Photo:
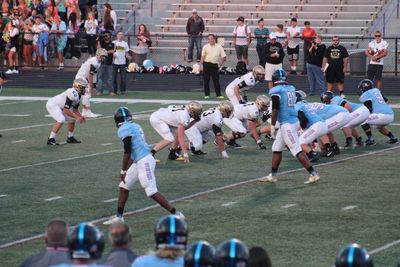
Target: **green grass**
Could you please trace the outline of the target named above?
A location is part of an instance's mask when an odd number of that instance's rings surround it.
[[[282,175],[277,184],[264,184],[254,182],[212,193],[174,204],[186,214],[190,230],[190,242],[205,238],[215,245],[227,238],[238,237],[250,245],[264,245],[270,253],[275,266],[330,266],[339,248],[344,244],[357,242],[372,250],[400,238],[398,227],[399,210],[398,197],[399,182],[397,165],[400,159],[398,149],[355,159],[348,157],[392,147],[384,143],[386,138],[373,131],[379,144],[371,148],[365,148],[344,152],[333,160],[350,158],[338,164],[317,167],[322,179],[317,185],[307,186],[302,183],[308,176],[304,170]],[[71,225],[112,215],[115,211],[116,202],[104,203],[105,199],[116,198],[122,147],[117,138],[112,117],[90,120],[76,128],[76,136],[84,142],[79,145],[67,145],[48,147],[45,143],[53,121],[46,117],[45,101],[38,101],[21,104],[1,105],[15,101],[0,101],[0,114],[32,114],[28,117],[10,117],[0,116],[1,149],[0,174],[0,193],[9,195],[0,199],[0,244],[42,233],[45,225],[53,217],[62,217]],[[267,141],[267,151],[260,151],[250,137],[246,137],[238,142],[248,147],[240,150],[229,150],[230,160],[222,160],[212,143],[206,145],[207,156],[192,157],[191,164],[166,161],[167,151],[163,151],[157,155],[163,161],[156,168],[158,188],[169,200],[263,176],[269,171],[271,158],[270,148],[272,143]],[[127,217],[127,221],[133,228],[134,241],[132,247],[141,254],[153,248],[153,225],[164,212],[160,207],[150,211]],[[43,241],[37,240],[26,244],[0,250],[1,266],[17,266],[25,258],[43,248]],[[201,99],[201,93],[189,93],[157,92],[156,98],[152,93],[132,92],[126,98],[189,99]],[[139,185],[131,193],[126,210],[131,211],[155,204],[148,199]],[[393,266],[398,255],[399,247],[392,247],[372,256],[377,266]],[[24,95],[53,96],[58,90],[29,89],[9,89],[1,95]],[[149,143],[156,143],[160,138],[151,127],[146,116],[139,116],[137,121],[143,126]],[[93,105],[93,110],[109,117],[117,107],[119,103],[99,103]],[[299,163],[285,151],[280,171],[299,169]],[[127,104],[133,112],[157,110],[161,104]],[[28,125],[37,125],[32,128],[3,131],[10,128],[22,127]],[[63,127],[57,139],[63,141],[67,131]],[[55,196],[63,196],[59,200],[48,202],[43,200]],[[400,136],[398,126],[391,126],[393,133]],[[337,132],[338,143],[343,143],[342,133]],[[343,211],[342,207],[356,205],[355,209]],[[289,209],[281,208],[288,204],[297,204]],[[398,103],[400,98],[390,98],[392,103]],[[81,156],[74,160],[53,161]],[[236,203],[226,207],[220,205],[229,202]],[[395,122],[400,123],[397,109]],[[1,171],[15,166],[17,170]],[[21,143],[11,143],[17,140],[26,140]],[[321,163],[332,161],[323,159]],[[107,146],[100,146],[107,143],[113,143]],[[17,166],[32,165],[23,168]]]

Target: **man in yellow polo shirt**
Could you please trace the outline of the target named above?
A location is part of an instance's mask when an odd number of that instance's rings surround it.
[[[202,54],[200,62],[200,67],[203,71],[205,99],[210,99],[210,88],[209,84],[210,80],[210,76],[212,78],[217,98],[220,99],[225,99],[221,94],[221,89],[219,81],[219,67],[224,65],[226,59],[226,55],[224,50],[222,46],[215,42],[215,38],[214,34],[208,34],[208,44],[205,45],[202,50]]]

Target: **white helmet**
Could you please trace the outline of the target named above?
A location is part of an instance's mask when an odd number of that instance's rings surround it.
[[[297,90],[296,93],[296,102],[302,101],[306,99],[307,95],[303,90]]]
[[[260,65],[258,65],[253,68],[253,74],[255,79],[259,81],[263,81],[265,78],[265,69]]]
[[[258,109],[264,111],[266,111],[268,108],[270,100],[268,96],[264,95],[259,95],[256,99],[255,103],[256,103]]]
[[[130,63],[128,66],[128,70],[131,72],[137,72],[139,68],[139,66],[134,62]]]
[[[88,88],[88,84],[87,80],[80,78],[76,79],[75,79],[73,83],[73,87],[79,91],[82,95],[84,95],[86,91],[87,86]]]
[[[195,74],[200,74],[200,65],[197,63],[195,63],[192,67],[192,73]]]
[[[219,103],[218,108],[224,118],[230,118],[232,113],[233,113],[234,108],[232,103],[230,101],[226,100],[223,101]]]
[[[103,48],[100,48],[96,50],[96,55],[97,59],[101,61],[101,62],[105,62],[106,58],[108,55],[107,51]]]
[[[190,101],[186,106],[187,109],[189,113],[191,118],[195,119],[199,119],[202,112],[202,106],[199,102],[195,101]]]

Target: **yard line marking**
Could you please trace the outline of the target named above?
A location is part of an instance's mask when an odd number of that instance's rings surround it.
[[[1,117],[28,117],[32,116],[32,114],[0,114]]]
[[[235,204],[238,202],[228,202],[226,203],[225,203],[221,205],[223,207],[227,207]]]
[[[342,210],[349,210],[354,209],[358,207],[357,205],[348,205],[350,206],[346,206],[341,209]]]
[[[101,146],[109,146],[114,144],[112,143],[103,143],[105,144],[101,144]]]
[[[9,196],[6,194],[2,194],[1,196],[0,194],[0,198],[3,198]]]
[[[56,196],[54,197],[50,197],[52,198],[43,199],[46,201],[52,201],[57,200],[63,198],[60,196]]]
[[[292,204],[287,204],[283,206],[281,206],[281,208],[286,209],[296,206],[298,205],[294,203]]]
[[[400,240],[395,240],[397,241],[394,241],[390,243],[384,245],[378,248],[371,250],[369,250],[369,254],[375,254],[382,251],[394,246],[398,245],[399,243],[400,245]]]
[[[26,126],[11,128],[4,129],[0,129],[0,132],[5,132],[17,130],[28,129],[41,127],[46,126],[51,126],[55,123],[47,123],[43,124],[31,125]],[[104,116],[97,118],[87,119],[87,121],[95,120],[106,119],[114,117],[114,115],[110,115],[108,116]],[[152,109],[150,110],[146,110],[132,113],[132,115],[146,113],[155,111],[157,109]]]
[[[22,101],[14,102],[4,103],[0,103],[0,107],[1,106],[16,104],[22,104],[26,103],[37,102],[34,100],[30,100],[26,101]]]
[[[400,123],[391,123],[390,125],[396,126],[400,126]]]
[[[10,142],[14,144],[16,143],[18,143],[27,142],[25,140],[17,140]]]
[[[223,186],[203,191],[189,195],[177,198],[168,202],[172,204],[185,201],[217,192],[256,182],[258,182],[261,177],[257,177],[252,179]],[[328,162],[314,165],[316,167],[334,165],[345,161],[369,156],[390,151],[400,148],[400,146],[394,146],[394,147],[373,151],[366,153]],[[39,239],[44,237],[46,234],[37,234],[39,235],[32,236],[6,243],[0,245],[0,250],[6,248]],[[128,216],[137,214],[152,210],[160,206],[158,204],[154,204],[149,206],[132,211],[124,212],[124,216]],[[280,176],[289,174],[305,170],[302,168],[299,168],[291,170],[280,172]],[[400,243],[400,240],[398,240],[382,247],[375,253],[379,252],[385,249]],[[111,218],[109,216],[89,221],[94,224],[103,222]]]
[[[117,198],[110,198],[112,199],[104,200],[103,201],[104,203],[108,203],[117,201],[119,199]]]

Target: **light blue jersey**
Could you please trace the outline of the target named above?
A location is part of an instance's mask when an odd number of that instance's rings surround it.
[[[150,151],[149,146],[146,141],[145,138],[143,130],[140,125],[130,122],[126,122],[121,125],[118,129],[118,137],[122,140],[129,136],[133,137],[132,138],[132,146],[131,159],[135,162],[136,162],[150,154]]]
[[[340,106],[334,105],[328,105],[320,103],[315,103],[307,103],[306,105],[308,109],[314,112],[318,115],[324,120],[326,120],[336,115],[341,112],[347,112],[348,114],[348,110]]]
[[[369,90],[365,92],[360,96],[359,100],[363,103],[367,101],[372,101],[372,112],[370,113],[378,113],[392,115],[393,111],[391,107],[385,102],[383,97],[379,89],[375,88]]]
[[[84,265],[78,264],[80,265],[76,264],[67,264],[55,265],[49,267],[110,267],[112,266],[99,265],[95,263],[91,264]]]
[[[363,105],[361,104],[354,103],[342,98],[343,97],[337,96],[336,96],[332,98],[331,103],[331,104],[341,106],[344,101],[351,106],[352,110],[353,111],[357,109]]]
[[[271,97],[275,95],[279,97],[280,104],[278,114],[278,121],[280,124],[287,123],[294,123],[298,122],[297,112],[295,111],[296,97],[295,88],[291,85],[285,84],[281,84],[283,85],[278,85],[270,89],[269,94]]]
[[[307,119],[308,121],[306,126],[306,130],[307,129],[317,122],[324,122],[324,120],[318,115],[313,111],[308,109],[305,102],[299,102],[295,104],[296,113],[297,112],[302,111]]]
[[[184,261],[183,257],[178,257],[177,259],[173,260],[160,258],[154,255],[145,255],[147,256],[142,256],[138,258],[133,262],[132,267],[183,267],[184,265]]]

